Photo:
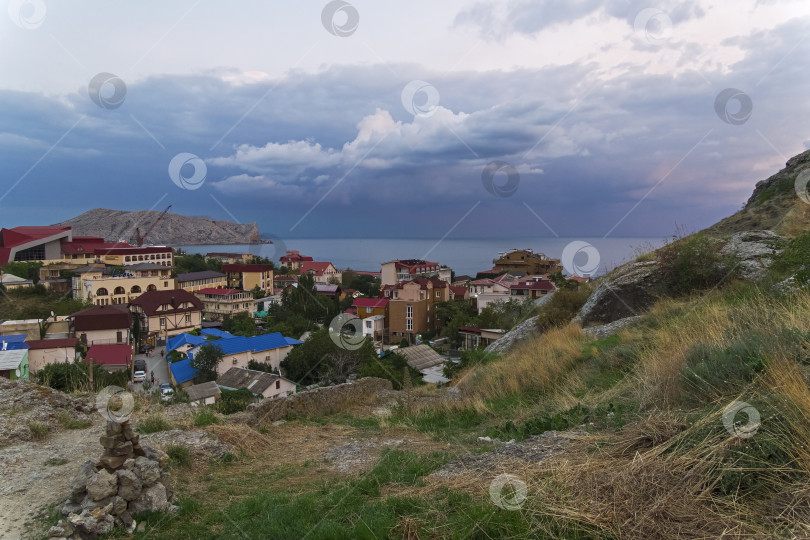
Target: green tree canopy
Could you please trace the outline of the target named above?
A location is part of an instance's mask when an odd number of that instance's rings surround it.
[[[200,349],[193,357],[190,363],[191,367],[195,368],[198,372],[194,380],[196,384],[216,380],[217,376],[216,367],[223,360],[224,354],[223,350],[218,345],[212,344],[207,344],[200,347]]]

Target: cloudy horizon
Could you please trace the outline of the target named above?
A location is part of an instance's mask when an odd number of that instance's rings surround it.
[[[191,2],[98,5],[87,2],[9,1],[0,25],[4,79],[0,84],[0,135],[5,166],[0,183],[2,227],[56,223],[97,207],[131,210],[172,208],[175,213],[258,223],[261,232],[281,237],[572,237],[645,237],[670,235],[678,226],[697,231],[738,210],[758,182],[779,171],[788,158],[808,148],[806,89],[810,80],[801,61],[810,51],[810,7],[799,1],[748,0],[730,6],[702,0],[647,2],[620,0],[449,2],[439,7],[422,1],[388,7],[365,1],[345,2],[307,1],[295,6],[251,1],[228,6]]]

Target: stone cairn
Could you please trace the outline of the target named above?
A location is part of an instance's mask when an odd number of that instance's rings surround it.
[[[177,507],[170,504],[173,494],[170,473],[165,469],[168,459],[167,453],[139,444],[139,438],[128,420],[121,423],[109,420],[106,425],[106,434],[99,438],[104,451],[98,462],[86,461],[70,480],[71,494],[62,507],[62,512],[67,518],[51,528],[48,534],[49,538],[82,539],[92,538],[110,532],[117,526],[132,532],[136,524],[131,515],[143,511],[176,511]]]

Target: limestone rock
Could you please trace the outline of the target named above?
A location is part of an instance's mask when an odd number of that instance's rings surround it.
[[[94,501],[99,501],[116,494],[118,487],[118,479],[116,475],[110,473],[105,470],[101,470],[92,477],[87,483],[87,492],[89,497]]]
[[[118,479],[118,495],[128,501],[135,500],[140,494],[142,487],[142,483],[140,478],[135,473],[130,470],[125,469],[121,469],[116,472]]]
[[[597,339],[604,339],[617,333],[624,328],[636,324],[641,320],[641,316],[634,316],[625,318],[607,324],[594,326],[583,329],[583,332],[590,337]]]
[[[754,230],[735,233],[729,239],[726,244],[719,252],[724,255],[731,255],[739,261],[740,276],[745,279],[754,280],[761,280],[772,261],[774,256],[781,252],[781,247],[787,240],[770,230]]]
[[[73,493],[76,494],[84,492],[86,488],[88,480],[89,480],[95,475],[96,471],[94,463],[88,460],[83,463],[69,481],[69,485]]]
[[[499,339],[489,345],[485,348],[485,352],[502,353],[514,347],[520,342],[526,339],[539,334],[540,331],[537,325],[537,317],[535,316],[517,325]],[[551,295],[547,295],[549,298]]]
[[[140,477],[143,487],[149,487],[156,483],[159,480],[161,473],[158,462],[147,458],[138,456],[135,461],[135,473]]]
[[[166,491],[163,485],[159,483],[155,484],[143,490],[138,498],[134,501],[130,502],[128,510],[130,514],[135,514],[144,511],[166,511],[169,506],[166,495]]]

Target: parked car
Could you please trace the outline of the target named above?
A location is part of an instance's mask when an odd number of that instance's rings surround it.
[[[137,383],[139,382],[143,382],[145,379],[145,371],[143,370],[136,370],[133,377],[133,381]]]
[[[172,386],[168,383],[161,383],[160,385],[161,399],[165,401],[170,401],[174,393]]]
[[[134,367],[135,371],[146,371],[146,361],[143,359],[136,359],[134,362]]]

